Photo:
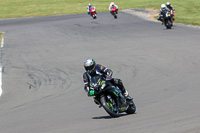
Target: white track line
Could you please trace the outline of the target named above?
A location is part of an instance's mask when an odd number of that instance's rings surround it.
[[[2,64],[0,64],[0,97],[2,94],[4,92],[2,91]],[[4,38],[2,34],[2,39],[1,39],[1,50],[2,50],[4,44]],[[1,63],[2,61],[0,61]],[[1,52],[2,52],[2,51]],[[1,56],[1,55],[0,55]],[[2,59],[2,58],[1,58]]]

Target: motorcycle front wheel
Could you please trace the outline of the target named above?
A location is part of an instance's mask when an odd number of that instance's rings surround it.
[[[98,17],[95,15],[93,15],[93,19],[96,19]]]
[[[117,19],[117,15],[115,11],[114,14],[114,18]]]
[[[172,27],[170,20],[166,20],[165,24],[166,23],[165,25],[167,29],[171,29],[171,25]]]
[[[101,103],[106,112],[112,117],[119,117],[119,110],[117,104],[117,103],[114,98],[113,99],[111,95],[105,95],[101,97],[100,100]]]

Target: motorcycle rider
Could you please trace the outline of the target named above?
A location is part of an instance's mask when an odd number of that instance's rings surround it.
[[[94,6],[89,3],[87,7],[88,15],[91,15],[90,9],[91,9],[95,8],[96,11],[96,9],[95,6]]]
[[[111,8],[114,7],[116,7],[117,11],[116,9],[116,14],[118,14],[118,6],[113,2],[111,2],[109,6],[109,10],[112,15],[112,13]]]
[[[163,5],[162,3],[160,10],[159,9],[159,14],[158,21],[159,19],[162,23],[163,25],[163,17],[164,13],[167,9],[168,12],[169,10],[164,3]]]
[[[167,1],[166,6],[171,12],[172,9],[174,13],[175,11],[175,10],[169,1],[168,3]],[[175,20],[174,17],[174,15],[172,16],[173,20]]]
[[[169,10],[174,10],[173,7],[170,2],[168,2],[167,1],[166,6]]]
[[[131,98],[128,93],[128,92],[125,88],[123,84],[121,79],[116,78],[112,78],[113,71],[111,69],[107,69],[107,68],[99,64],[96,64],[95,60],[90,58],[88,59],[84,62],[84,65],[85,71],[83,75],[84,89],[86,92],[88,96],[94,96],[98,94],[98,92],[90,87],[90,77],[92,76],[99,75],[103,75],[103,76],[105,79],[110,81],[111,83],[115,85],[121,90],[123,95],[127,98],[127,97]]]

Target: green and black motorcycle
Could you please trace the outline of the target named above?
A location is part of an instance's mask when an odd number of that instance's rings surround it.
[[[91,88],[92,88],[98,92],[98,93],[94,98],[94,102],[100,106],[98,107],[103,107],[106,111],[111,117],[119,117],[120,115],[120,113],[125,112],[128,114],[134,114],[136,110],[136,107],[134,103],[132,98],[129,96],[126,98],[122,95],[121,90],[114,85],[112,84],[108,81],[104,79],[101,75],[96,75],[98,76],[91,77],[90,80],[90,84]]]

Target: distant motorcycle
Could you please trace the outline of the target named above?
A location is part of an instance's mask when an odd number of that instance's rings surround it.
[[[174,16],[175,10],[170,10],[171,18],[173,24],[174,21]]]
[[[170,10],[171,18],[172,23],[173,25],[174,17],[175,10]]]
[[[163,12],[163,19],[162,20],[165,25],[167,29],[171,29],[171,28],[173,25],[173,17],[171,16],[171,12],[166,10],[166,11]]]
[[[98,107],[103,107],[108,114],[113,117],[119,117],[120,115],[119,113],[125,112],[128,114],[134,114],[136,110],[136,107],[134,103],[132,98],[129,96],[126,98],[122,95],[121,90],[116,87],[116,86],[112,84],[108,81],[104,79],[101,75],[96,75],[98,76],[91,77],[90,80],[91,85],[90,83],[91,88],[92,88],[98,92],[98,93],[94,98],[94,102],[100,106]]]
[[[92,19],[95,19],[97,18],[96,9],[94,8],[92,8],[88,11],[90,11],[90,15],[94,18]]]
[[[111,9],[111,14],[115,17],[113,18],[117,19],[117,8],[114,6],[112,6]]]

